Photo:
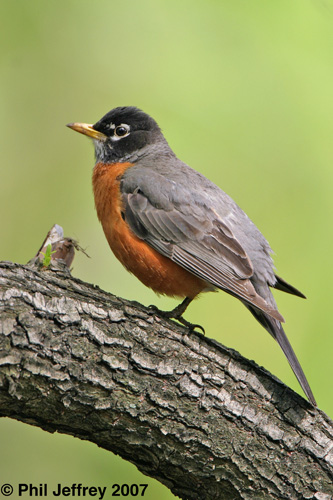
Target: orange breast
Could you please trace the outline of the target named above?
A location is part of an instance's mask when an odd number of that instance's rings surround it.
[[[121,213],[123,209],[120,191],[120,180],[126,169],[132,167],[131,163],[122,163],[110,164],[96,163],[93,173],[93,188],[97,213],[110,247],[115,255],[122,264],[142,282],[157,293],[172,296],[193,298],[205,288],[205,282],[196,277],[169,259],[160,254],[135,235],[123,219]]]

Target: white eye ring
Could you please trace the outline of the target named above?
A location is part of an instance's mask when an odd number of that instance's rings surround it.
[[[130,131],[130,126],[126,124],[120,124],[114,128],[114,134],[112,137],[113,140],[119,140],[129,135]]]

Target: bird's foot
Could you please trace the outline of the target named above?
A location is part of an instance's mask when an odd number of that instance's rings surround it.
[[[183,302],[176,307],[170,311],[167,311],[161,310],[154,305],[150,305],[149,308],[150,309],[155,313],[156,313],[162,317],[168,319],[174,319],[189,329],[190,334],[191,333],[197,328],[201,330],[204,335],[205,335],[205,331],[203,327],[201,325],[192,323],[188,321],[182,316],[183,310]]]

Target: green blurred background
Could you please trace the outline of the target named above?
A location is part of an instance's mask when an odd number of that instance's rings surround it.
[[[92,258],[76,255],[73,275],[121,296],[165,308],[174,307],[176,301],[157,297],[123,269],[110,252],[95,214],[90,179],[94,161],[91,141],[65,128],[65,124],[74,121],[94,122],[112,108],[121,105],[136,105],[155,117],[178,156],[211,179],[232,196],[262,230],[276,252],[275,261],[279,274],[303,291],[309,299],[305,301],[276,292],[279,307],[287,322],[286,329],[321,408],[333,415],[332,380],[332,246],[333,22],[333,5],[331,1],[315,0],[246,1],[242,0],[177,1],[171,0],[112,1],[60,0],[3,0],[0,4],[0,52],[1,56],[0,93],[1,110],[0,259],[24,263],[34,255],[48,230],[55,222],[63,226],[66,235],[76,238]],[[53,435],[17,422],[4,419],[0,421],[0,469],[3,482],[58,483],[108,486],[110,495],[112,483],[150,482],[145,498],[175,498],[164,486],[143,476],[134,466],[92,444],[62,435]],[[298,384],[278,347],[238,301],[222,293],[205,295],[189,308],[186,319],[205,325],[207,334],[262,365],[294,389],[300,391]]]

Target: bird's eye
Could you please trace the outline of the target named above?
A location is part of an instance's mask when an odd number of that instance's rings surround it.
[[[115,137],[120,138],[124,137],[129,134],[130,129],[129,125],[125,124],[120,124],[119,126],[115,127],[114,134]]]

